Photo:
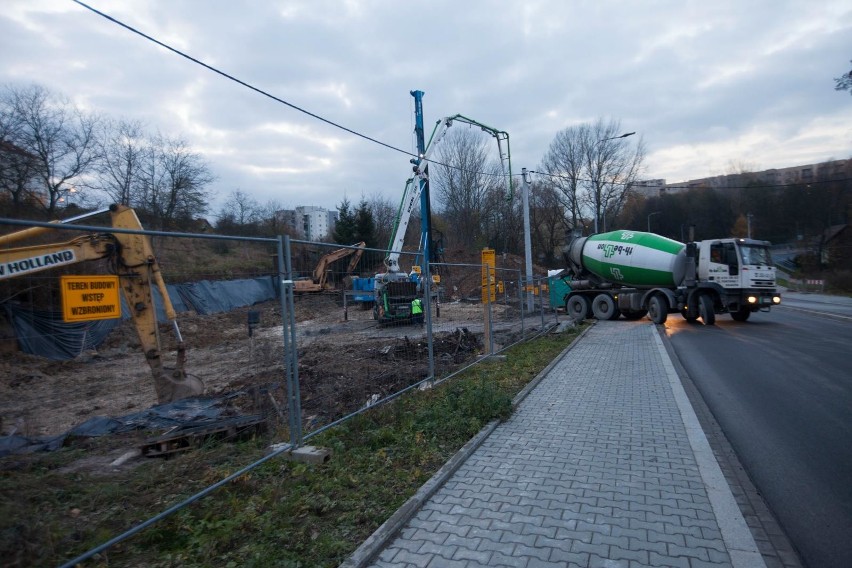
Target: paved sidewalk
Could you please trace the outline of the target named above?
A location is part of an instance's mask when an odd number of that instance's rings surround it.
[[[596,323],[547,374],[521,403],[511,419],[499,425],[432,496],[415,513],[373,561],[373,567],[465,567],[604,566],[608,567],[667,566],[694,568],[705,566],[765,566],[697,421],[655,327],[649,323],[620,321]]]

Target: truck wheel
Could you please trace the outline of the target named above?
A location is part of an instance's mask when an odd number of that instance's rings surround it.
[[[663,299],[660,295],[655,295],[649,300],[648,309],[648,314],[653,323],[658,324],[662,324],[666,321],[668,313],[667,307]]]
[[[731,313],[731,317],[736,321],[740,322],[744,322],[748,320],[750,316],[751,311],[747,309],[741,309]]]
[[[682,316],[686,321],[690,323],[694,323],[698,319],[699,315],[699,309],[697,304],[695,295],[691,294],[687,300],[687,304],[681,311]]]
[[[713,298],[706,294],[702,294],[699,298],[699,313],[704,325],[711,326],[715,324],[715,315]]]
[[[594,299],[592,305],[593,314],[595,318],[602,321],[607,320],[612,320],[618,317],[619,313],[611,296],[607,294],[599,294]]]
[[[590,308],[588,299],[583,296],[577,295],[570,297],[566,303],[566,313],[573,319],[578,322],[583,321],[586,317]]]

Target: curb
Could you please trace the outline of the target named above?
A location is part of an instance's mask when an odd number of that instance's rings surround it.
[[[682,384],[671,358],[665,347],[659,329],[652,324],[653,338],[659,352],[667,378],[684,425],[689,443],[692,448],[701,477],[704,482],[707,495],[716,518],[726,548],[730,556],[733,568],[766,568],[766,564],[730,488]]]
[[[494,431],[501,422],[495,419],[484,427],[455,454],[411,497],[386,521],[355,550],[345,561],[340,564],[338,568],[363,568],[373,561],[384,548],[432,495],[445,483],[472,454]],[[589,331],[591,326],[584,330],[558,355],[523,388],[511,401],[514,410],[544,378]]]

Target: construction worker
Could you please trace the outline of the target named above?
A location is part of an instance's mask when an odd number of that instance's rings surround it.
[[[411,303],[411,310],[412,322],[416,324],[423,324],[424,320],[422,301],[420,298],[415,298]]]

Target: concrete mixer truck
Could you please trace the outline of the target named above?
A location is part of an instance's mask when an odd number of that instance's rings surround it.
[[[571,289],[563,298],[566,312],[576,320],[594,317],[600,320],[615,319],[622,315],[627,319],[638,319],[648,315],[655,324],[664,324],[669,313],[680,312],[687,321],[694,322],[700,318],[705,325],[713,325],[717,314],[729,313],[734,320],[744,322],[755,311],[767,311],[774,305],[780,304],[781,298],[776,289],[775,269],[769,251],[770,242],[739,238],[711,239],[686,244],[651,233],[620,230],[586,237],[574,236],[565,248],[565,257],[568,267],[563,279]]]

